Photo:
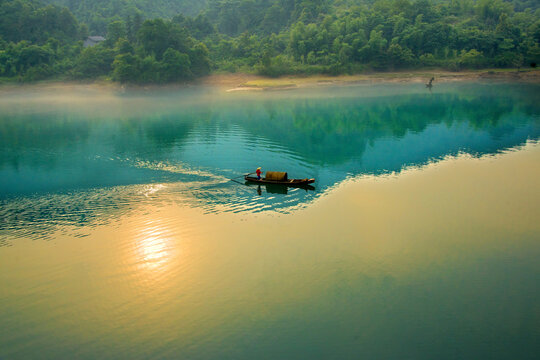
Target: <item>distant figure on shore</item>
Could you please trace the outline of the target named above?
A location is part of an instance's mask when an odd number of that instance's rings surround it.
[[[434,82],[434,77],[432,77],[426,85],[427,88],[431,89],[433,85],[432,84],[433,80]]]
[[[258,167],[256,170],[257,179],[260,180],[261,178],[261,167]]]

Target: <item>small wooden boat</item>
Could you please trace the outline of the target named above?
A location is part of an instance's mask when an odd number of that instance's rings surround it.
[[[282,185],[292,187],[303,187],[315,182],[315,179],[295,179],[277,180],[273,180],[265,178],[257,179],[257,177],[247,175],[244,176],[245,180],[250,182],[262,184],[271,184]]]

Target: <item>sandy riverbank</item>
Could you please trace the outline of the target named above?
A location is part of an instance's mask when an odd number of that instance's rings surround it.
[[[271,78],[246,74],[211,75],[200,80],[201,84],[221,87],[228,91],[278,90],[333,85],[365,84],[386,82],[395,83],[426,83],[434,76],[434,83],[460,81],[482,81],[486,80],[499,81],[508,81],[531,82],[536,83],[540,82],[540,69],[530,69],[518,71],[514,69],[498,69],[496,70],[486,70],[454,72],[439,70],[426,70],[407,72],[384,72],[334,76],[323,75],[305,76],[287,76],[276,78]]]
[[[229,74],[213,74],[189,83],[181,83],[162,85],[126,85],[110,81],[99,80],[90,82],[68,81],[59,81],[53,80],[26,84],[10,83],[0,84],[0,94],[23,90],[48,90],[52,91],[59,90],[67,91],[74,90],[86,90],[92,92],[97,91],[101,93],[120,92],[130,89],[152,90],[157,89],[172,89],[193,86],[212,86],[228,92],[241,91],[285,90],[332,85],[346,85],[380,83],[384,82],[393,83],[426,83],[434,76],[434,85],[443,82],[466,81],[512,81],[532,83],[540,83],[540,69],[527,69],[519,71],[515,69],[493,69],[491,70],[482,70],[455,72],[440,70],[424,70],[401,72],[382,72],[335,76],[323,75],[301,76],[285,76],[277,78],[271,78],[250,74],[239,73]]]

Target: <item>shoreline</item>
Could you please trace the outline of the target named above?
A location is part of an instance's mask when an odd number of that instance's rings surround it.
[[[508,81],[532,83],[540,83],[540,69],[529,69],[517,71],[516,69],[487,69],[482,70],[455,72],[436,70],[425,70],[402,72],[378,72],[361,74],[333,76],[323,75],[301,76],[285,76],[277,78],[272,78],[250,75],[246,75],[243,82],[226,90],[227,92],[244,91],[286,90],[334,85],[344,85],[390,83],[427,83],[431,77],[435,77],[434,84],[440,83],[464,81]],[[227,84],[227,79],[210,77],[203,79],[202,84],[220,86]]]
[[[123,84],[107,80],[81,81],[49,80],[31,83],[0,83],[0,93],[23,89],[36,90],[44,89],[48,90],[78,88],[108,92],[122,92],[129,89],[140,90],[176,89],[197,86],[205,86],[214,87],[227,92],[252,91],[274,91],[337,85],[348,85],[386,83],[427,83],[431,77],[435,77],[434,84],[444,82],[478,81],[508,81],[530,83],[540,83],[540,69],[527,69],[518,70],[514,69],[489,69],[455,72],[440,70],[425,70],[390,72],[378,72],[348,75],[329,76],[331,75],[287,76],[272,78],[258,75],[242,73],[214,74],[192,81],[183,83],[136,85],[130,84]]]

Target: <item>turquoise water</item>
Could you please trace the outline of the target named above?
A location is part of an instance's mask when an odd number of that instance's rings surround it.
[[[132,90],[104,95],[88,89],[49,93],[39,90],[3,94],[0,104],[0,319],[0,359],[50,358],[301,359],[341,359],[374,358],[397,359],[532,358],[537,352],[539,314],[537,206],[538,182],[522,200],[531,210],[514,229],[511,224],[502,231],[493,219],[501,217],[512,221],[517,214],[498,207],[499,201],[513,201],[494,191],[483,200],[469,200],[475,192],[457,191],[454,198],[440,203],[431,195],[423,208],[429,216],[402,224],[393,211],[404,201],[400,195],[381,205],[389,218],[381,222],[388,233],[368,233],[375,220],[360,228],[362,209],[349,204],[342,209],[352,221],[341,223],[335,209],[325,203],[348,191],[353,199],[360,179],[392,179],[408,168],[421,174],[431,166],[465,156],[496,160],[500,154],[526,152],[523,147],[540,139],[540,86],[531,84],[447,83],[428,91],[422,84],[377,84],[257,93],[227,93],[206,87],[160,90]],[[314,190],[246,185],[240,176],[258,168],[289,172],[289,177],[317,179]],[[484,218],[466,211],[482,203],[497,203]],[[312,208],[329,217],[327,224],[306,218]],[[160,260],[183,251],[190,254],[165,263]],[[383,242],[386,253],[366,256]],[[441,225],[429,217],[439,214],[449,220]],[[411,254],[416,263],[395,267]],[[525,174],[515,173],[516,184],[528,180]],[[256,234],[273,231],[277,236],[263,235],[264,242]],[[133,228],[147,235],[132,235]],[[459,180],[467,183],[465,172]]]
[[[178,202],[177,193],[189,194],[186,205],[204,208],[208,212],[255,212],[269,210],[288,212],[305,205],[345,179],[361,175],[397,172],[404,167],[424,164],[463,152],[478,155],[500,152],[538,138],[540,133],[537,85],[480,84],[445,84],[430,92],[418,85],[387,85],[328,88],[266,94],[222,94],[210,88],[154,92],[136,92],[116,94],[116,102],[83,93],[85,101],[74,104],[69,100],[42,102],[39,93],[13,103],[8,97],[2,105],[0,144],[0,198],[3,217],[9,219],[5,226],[11,229],[7,237],[31,231],[40,236],[38,229],[60,222],[86,223],[106,220],[109,209],[115,214],[142,200],[133,184],[168,184],[169,200]],[[291,189],[242,186],[230,178],[242,181],[241,175],[255,170],[260,165],[264,170],[288,171],[290,178],[317,178],[316,190]]]

